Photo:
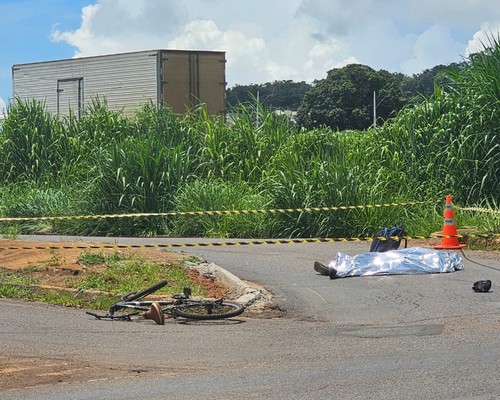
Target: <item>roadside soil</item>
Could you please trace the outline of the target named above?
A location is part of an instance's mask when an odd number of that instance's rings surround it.
[[[133,378],[146,371],[136,370],[122,370],[118,368],[114,368],[85,363],[77,360],[71,360],[51,359],[31,357],[8,357],[0,355],[0,391],[34,387],[44,385],[51,385],[72,383],[111,379],[119,377],[129,379]]]

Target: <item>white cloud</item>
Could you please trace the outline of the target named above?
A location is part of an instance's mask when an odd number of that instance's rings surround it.
[[[318,76],[319,72],[324,71],[323,73],[326,77],[326,72],[334,68],[340,68],[348,64],[359,63],[359,62],[355,57],[347,55],[348,54],[340,42],[332,38],[331,38],[323,42],[315,44],[311,49],[308,54],[307,60],[304,65],[304,72],[311,80],[311,77],[324,78],[320,75]]]
[[[481,29],[474,34],[472,38],[468,43],[466,51],[466,55],[468,55],[482,51],[490,45],[492,40],[500,40],[500,22],[495,24],[486,22],[482,24]]]
[[[171,49],[190,49],[213,50],[221,50],[227,52],[227,79],[234,82],[234,77],[232,71],[238,70],[238,78],[247,82],[251,82],[256,76],[265,76],[269,79],[273,73],[273,68],[276,68],[274,61],[270,57],[268,49],[265,42],[262,38],[252,37],[247,37],[243,33],[235,31],[230,31],[222,32],[213,21],[206,21],[198,20],[186,24],[179,36],[169,42],[167,47]],[[258,80],[253,83],[260,83]]]
[[[443,64],[448,64],[455,61],[459,61],[457,55],[465,53],[465,46],[452,38],[449,29],[443,26],[438,25],[434,25],[419,36],[415,42],[413,49],[413,57],[403,62],[400,66],[405,74],[412,74],[420,72],[425,69],[430,68],[436,65],[436,60]]]
[[[410,14],[416,20],[429,22],[433,24],[444,24],[451,28],[455,27],[476,29],[482,23],[486,20],[496,20],[500,19],[500,8],[498,0],[438,0],[419,0],[417,1],[411,1]]]
[[[100,0],[82,9],[81,26],[73,31],[61,31],[54,26],[52,40],[67,43],[75,47],[75,56],[84,56],[160,48],[203,50],[221,50],[226,52],[228,85],[266,82],[286,79],[311,81],[325,77],[328,70],[357,62],[379,69],[383,68],[393,72],[416,73],[439,64],[461,61],[468,46],[472,50],[482,37],[478,30],[486,20],[500,21],[500,8],[495,0],[439,0],[317,0],[152,0]]]
[[[103,0],[95,4],[83,8],[81,26],[74,31],[61,31],[54,27],[51,37],[53,41],[68,43],[76,48],[75,57],[159,48],[203,50],[224,50],[228,61],[227,78],[230,85],[237,83],[259,83],[270,80],[293,78],[303,78],[297,71],[295,67],[277,62],[280,56],[272,51],[262,36],[252,35],[266,33],[256,21],[248,20],[240,27],[230,18],[224,20],[224,25],[233,26],[223,31],[214,20],[190,20],[186,10],[187,0],[182,8],[182,1],[169,2],[158,1]],[[161,15],[163,19],[161,27],[150,22],[152,14]],[[263,12],[262,17],[269,20],[270,31],[276,33],[275,28],[278,24],[273,24],[268,14]],[[296,11],[288,7],[288,20]],[[206,2],[202,5],[208,11],[207,6],[214,5]],[[169,23],[170,17],[163,17],[169,14],[175,21]],[[290,4],[280,0],[282,4]]]
[[[360,63],[371,66],[376,69],[384,69],[392,71],[399,70],[399,65],[405,60],[412,57],[412,49],[416,39],[415,35],[404,35],[398,32],[397,26],[392,20],[385,18],[380,18],[367,23],[364,29],[352,32],[343,40],[345,48],[349,49],[352,54],[356,55]]]
[[[66,42],[76,48],[75,57],[80,57],[139,50],[146,50],[157,47],[163,47],[167,40],[168,29],[154,29],[156,23],[154,8],[150,8],[151,15],[142,14],[131,15],[132,9],[124,8],[128,2],[123,0],[104,0],[98,4],[86,6],[82,10],[82,24],[77,30],[62,32],[54,28],[51,35],[52,40],[56,42]],[[169,18],[164,21],[168,28]],[[148,26],[149,16],[153,17]],[[134,9],[139,9],[135,5]]]
[[[331,34],[338,35],[346,35],[355,31],[362,30],[375,19],[388,14],[391,10],[394,11],[397,6],[397,0],[303,0],[298,12],[301,15],[306,15],[319,22],[324,29]]]
[[[341,44],[343,49],[348,49],[351,57],[373,67],[413,74],[436,65],[461,61],[467,54],[465,50],[472,34],[487,20],[500,21],[500,8],[497,0],[423,0],[304,0],[297,13],[316,21],[315,35],[322,41],[334,38]],[[468,46],[477,48],[479,40],[485,38],[483,26],[482,33],[478,32]]]

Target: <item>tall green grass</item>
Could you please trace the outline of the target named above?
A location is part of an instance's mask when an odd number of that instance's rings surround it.
[[[265,193],[261,193],[244,181],[228,182],[218,179],[207,179],[194,181],[181,187],[174,199],[175,210],[179,212],[208,211],[260,210],[268,208],[269,198]],[[186,236],[231,237],[248,238],[269,237],[272,233],[269,215],[257,214],[234,213],[229,215],[180,215],[172,218],[173,223],[172,230],[177,235]]]
[[[455,203],[465,206],[500,204],[500,43],[494,38],[488,49],[471,57],[468,68],[449,74],[447,80],[427,100],[401,111],[398,116],[381,127],[362,132],[335,132],[325,128],[299,132],[289,120],[256,102],[243,104],[230,111],[231,124],[222,117],[209,116],[202,105],[182,117],[173,114],[169,108],[148,103],[132,117],[107,109],[105,100],[94,99],[79,119],[74,115],[59,119],[46,113],[43,103],[15,100],[0,132],[0,216],[32,216],[277,208],[293,208],[390,203],[444,199],[451,192]],[[407,207],[389,207],[331,211],[322,213],[294,212],[263,215],[185,216],[162,218],[105,219],[95,220],[78,219],[20,226],[20,232],[49,231],[74,234],[125,235],[173,235],[255,237],[357,236],[375,233],[379,226],[403,221],[411,234],[425,235],[442,227],[442,206],[437,203]],[[492,229],[486,218],[467,215],[467,224]]]
[[[471,57],[469,67],[460,72],[450,72],[444,87],[436,87],[433,96],[415,108],[405,110],[393,121],[385,126],[377,132],[377,139],[388,150],[387,154],[400,156],[408,169],[408,177],[424,196],[435,194],[441,196],[448,192],[453,193],[458,201],[466,203],[480,201],[484,199],[498,199],[500,195],[500,188],[498,184],[500,173],[500,46],[499,40],[493,40],[490,48]],[[392,168],[394,157],[388,157],[380,167]]]
[[[17,100],[8,110],[9,116],[4,122],[1,134],[1,138],[0,179],[4,182],[15,182],[23,179],[39,183],[42,179],[58,174],[63,167],[62,163],[67,152],[69,144],[58,122],[45,111],[43,103],[34,101],[30,102],[22,102]]]

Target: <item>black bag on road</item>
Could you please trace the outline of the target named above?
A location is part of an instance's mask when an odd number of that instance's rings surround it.
[[[404,237],[404,228],[402,224],[398,224],[391,228],[385,227],[378,231],[375,239],[371,242],[370,252],[385,252],[390,250],[394,250],[398,249]],[[407,246],[407,241],[405,238],[405,249]],[[387,238],[385,239],[379,239],[381,238]]]

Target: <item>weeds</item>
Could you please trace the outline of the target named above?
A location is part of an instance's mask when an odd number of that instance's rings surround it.
[[[93,272],[89,272],[78,278],[72,278],[67,282],[68,286],[82,290],[88,289],[118,293],[123,293],[135,291],[139,288],[145,288],[165,279],[169,282],[168,286],[157,293],[160,294],[166,294],[178,292],[182,292],[183,286],[192,286],[192,282],[187,277],[189,269],[181,266],[172,266],[167,268],[159,263],[145,262],[131,259],[126,262],[122,261],[109,262],[103,270]],[[202,288],[196,285],[192,287],[193,293],[204,294]]]
[[[51,258],[47,261],[47,265],[51,267],[59,267],[65,264],[66,260],[64,256],[56,249],[49,249],[50,257]]]
[[[132,256],[125,255],[116,251],[111,254],[105,254],[101,251],[95,252],[88,251],[86,250],[78,257],[76,263],[85,266],[92,266],[98,264],[104,264],[121,261],[122,260],[128,259]]]
[[[1,267],[0,272],[1,280],[3,284],[31,285],[36,285],[40,283],[40,281],[30,275],[30,270],[26,271],[22,270],[18,271],[12,271]]]

